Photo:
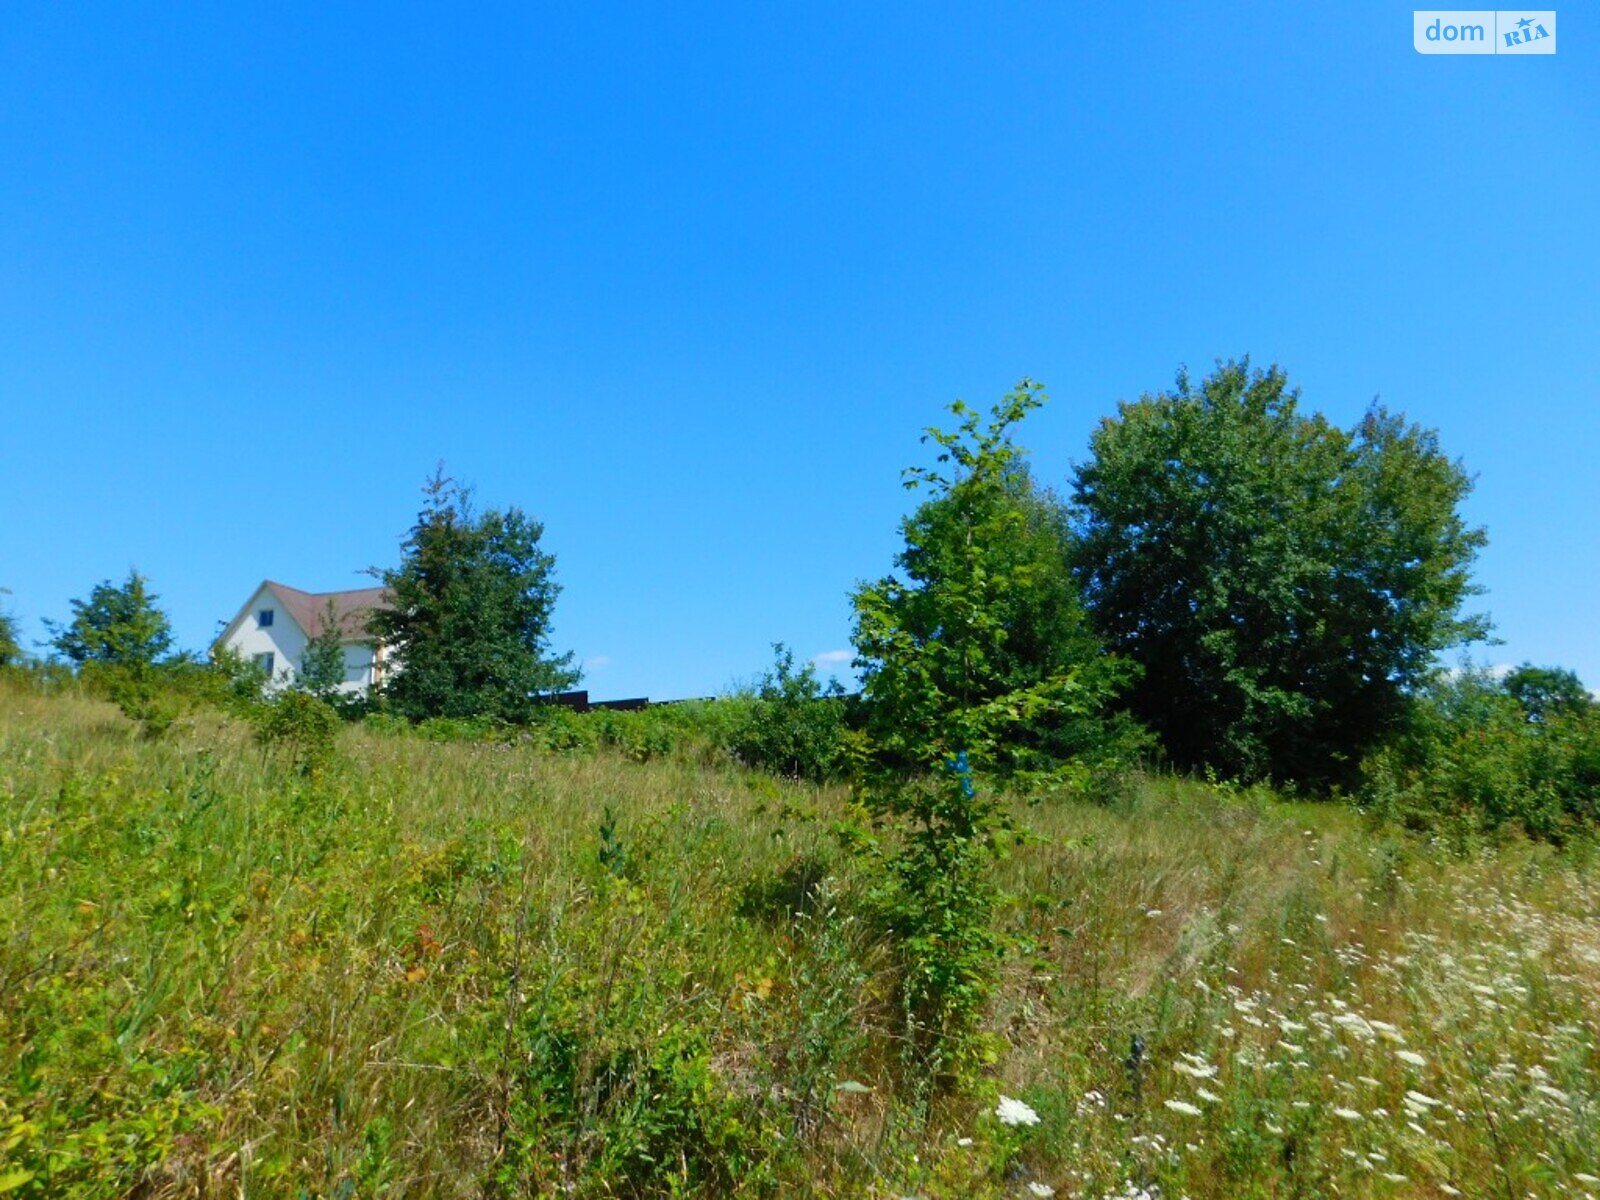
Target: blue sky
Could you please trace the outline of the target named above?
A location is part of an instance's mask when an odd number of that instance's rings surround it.
[[[1563,663],[1600,685],[1600,553],[1600,67],[1591,12],[1563,9],[1555,57],[1421,57],[1412,48],[1411,10],[1392,6],[740,5],[426,6],[13,3],[0,14],[0,580],[30,637],[97,581],[139,567],[162,597],[184,646],[203,646],[264,576],[316,591],[363,585],[362,567],[392,563],[436,460],[475,485],[484,505],[517,504],[543,521],[562,585],[553,641],[586,661],[597,696],[708,694],[762,670],[777,639],[807,657],[847,647],[852,583],[888,570],[908,503],[898,473],[923,455],[917,435],[954,397],[989,403],[1025,374],[1046,382],[1054,398],[1022,428],[1040,477],[1059,484],[1113,405],[1229,355],[1282,363],[1312,406],[1350,423],[1375,396],[1430,426],[1479,479],[1467,512],[1492,538],[1477,573],[1504,644],[1480,651],[1485,661]]]

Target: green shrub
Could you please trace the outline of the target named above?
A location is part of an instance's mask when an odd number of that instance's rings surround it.
[[[257,739],[264,747],[283,749],[296,771],[309,777],[319,776],[331,762],[335,747],[335,738],[342,721],[336,710],[324,701],[308,693],[290,690],[280,694],[259,709],[254,719]]]
[[[1600,711],[1592,705],[1571,705],[1533,711],[1507,688],[1480,672],[1465,672],[1443,680],[1414,700],[1407,733],[1367,761],[1361,796],[1374,814],[1419,829],[1447,827],[1466,834],[1518,827],[1533,837],[1560,842],[1578,832],[1593,832],[1600,827]]]
[[[982,1019],[998,985],[1000,961],[1007,941],[993,921],[1001,896],[992,870],[1013,827],[997,794],[976,788],[965,752],[946,762],[941,776],[903,781],[877,780],[866,790],[864,800],[879,832],[858,843],[874,874],[871,900],[899,955],[899,993],[906,1024],[907,1065],[913,1076],[945,1089],[974,1081],[991,1049],[981,1030]]]
[[[553,1006],[532,1011],[516,1031],[521,1066],[508,1108],[508,1151],[498,1179],[519,1194],[546,1194],[557,1178],[577,1174],[594,1182],[597,1194],[654,1195],[761,1194],[763,1146],[755,1106],[732,1092],[713,1068],[710,1048],[702,1032],[684,1025],[599,1031],[572,1006],[549,996]]]
[[[513,726],[497,718],[484,716],[468,717],[431,717],[418,722],[414,728],[416,735],[429,742],[452,742],[459,741],[482,742],[502,742],[512,740],[515,735]]]
[[[773,670],[764,675],[753,695],[739,699],[739,718],[728,747],[742,763],[783,776],[820,782],[839,777],[847,769],[845,706],[842,687],[835,682],[825,689],[817,681],[815,667],[809,663],[796,672],[792,652],[781,643],[773,645],[776,658]]]
[[[545,750],[558,751],[592,752],[599,743],[599,730],[587,716],[564,706],[550,704],[536,707],[530,716],[526,731],[533,743]]]
[[[644,762],[666,757],[683,745],[689,736],[682,719],[677,719],[665,708],[660,706],[628,711],[600,709],[586,715],[597,729],[600,744],[617,750],[636,762]]]

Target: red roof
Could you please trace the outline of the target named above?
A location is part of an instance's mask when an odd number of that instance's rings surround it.
[[[392,608],[392,600],[387,590],[380,587],[323,593],[309,593],[269,580],[265,584],[309,637],[315,637],[324,629],[324,617],[331,601],[334,617],[340,628],[343,641],[355,641],[367,638],[367,616],[374,608]]]

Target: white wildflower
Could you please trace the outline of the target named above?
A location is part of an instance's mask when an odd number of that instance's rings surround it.
[[[1208,1064],[1197,1066],[1187,1062],[1175,1062],[1173,1066],[1173,1070],[1197,1079],[1208,1079],[1214,1077],[1218,1072],[1218,1067]]]
[[[1364,1119],[1361,1113],[1351,1109],[1339,1107],[1332,1110],[1334,1114],[1342,1119],[1353,1122],[1358,1122]]]
[[[1055,1189],[1051,1186],[1034,1180],[1027,1185],[1027,1190],[1034,1196],[1044,1198],[1052,1197],[1055,1193]]]
[[[1201,1099],[1211,1103],[1215,1103],[1221,1100],[1220,1096],[1203,1087],[1196,1087],[1196,1093]]]
[[[1036,1111],[1025,1103],[1001,1094],[995,1110],[995,1115],[1001,1123],[1010,1126],[1031,1126],[1039,1124],[1040,1119]]]
[[[1197,1106],[1181,1100],[1170,1099],[1165,1101],[1165,1107],[1173,1111],[1189,1116],[1198,1116],[1202,1114],[1202,1110]]]
[[[1403,1049],[1396,1052],[1396,1057],[1408,1064],[1420,1068],[1426,1066],[1426,1059],[1421,1055],[1413,1051]]]

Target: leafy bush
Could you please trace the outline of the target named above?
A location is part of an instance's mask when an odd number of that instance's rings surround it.
[[[678,1023],[655,1029],[637,1027],[601,1030],[574,1005],[551,995],[547,1007],[532,1011],[515,1031],[521,1063],[508,1109],[508,1154],[499,1179],[520,1192],[544,1194],[560,1173],[576,1170],[603,1183],[607,1192],[640,1195],[730,1194],[738,1184],[746,1194],[771,1189],[751,1188],[760,1145],[751,1128],[757,1115],[749,1102],[731,1092],[713,1068],[710,1046],[701,1032]]]
[[[263,746],[285,750],[294,768],[303,775],[313,778],[320,775],[332,760],[337,732],[343,722],[334,707],[308,693],[289,689],[258,709],[255,719],[257,739]]]
[[[637,709],[596,708],[583,713],[559,704],[534,705],[524,724],[483,717],[432,717],[413,725],[389,710],[364,716],[367,727],[389,734],[410,731],[429,742],[485,741],[530,743],[548,752],[588,754],[604,747],[640,763],[679,756],[707,765],[733,761],[778,774],[820,782],[843,775],[846,767],[846,700],[836,692],[824,694],[816,685],[813,668],[794,671],[792,656],[784,652],[774,674],[765,677],[757,692],[715,699],[656,704]]]
[[[502,742],[511,740],[514,736],[514,726],[505,721],[489,716],[455,717],[438,716],[425,719],[415,724],[415,733],[422,739],[433,742],[469,741],[474,742]]]
[[[872,902],[893,938],[900,960],[900,994],[913,1072],[939,1086],[956,1086],[974,1079],[989,1048],[979,1028],[998,983],[1000,961],[1006,942],[993,923],[1000,896],[992,869],[1012,826],[997,794],[977,790],[964,752],[946,763],[942,777],[891,783],[881,780],[865,791],[865,802],[881,834],[860,844],[875,869]]]
[[[128,719],[139,725],[141,734],[150,740],[158,740],[168,732],[179,716],[183,706],[177,689],[170,685],[170,674],[147,664],[131,664],[88,662],[80,669],[80,676],[92,692],[114,702]]]
[[[742,763],[784,776],[820,782],[843,775],[847,765],[845,700],[842,687],[835,681],[827,689],[818,684],[815,667],[809,663],[796,672],[792,650],[777,642],[774,669],[763,676],[754,694],[745,698],[728,747]]]
[[[1463,833],[1481,833],[1515,825],[1534,837],[1560,842],[1577,832],[1600,830],[1600,710],[1591,704],[1529,706],[1520,684],[1528,682],[1525,674],[1508,677],[1511,689],[1480,672],[1466,672],[1444,679],[1414,701],[1407,734],[1368,760],[1361,799],[1376,814],[1420,829],[1447,827]]]
[[[225,647],[213,647],[200,687],[205,697],[220,706],[239,715],[247,715],[262,703],[264,689],[269,681],[267,670],[253,661],[247,660],[235,650]]]
[[[586,715],[563,706],[551,704],[536,707],[529,718],[525,733],[540,748],[551,751],[566,751],[589,752],[594,750],[599,743],[599,729]]]

